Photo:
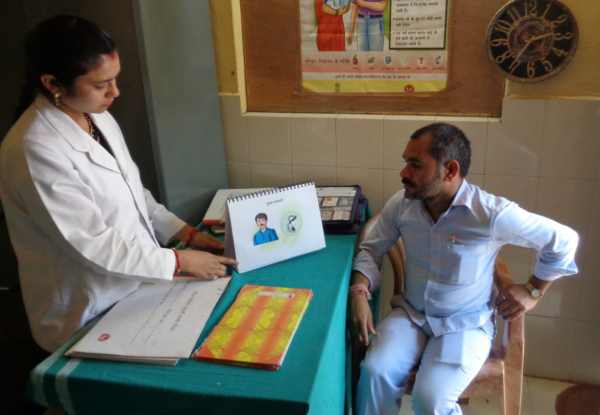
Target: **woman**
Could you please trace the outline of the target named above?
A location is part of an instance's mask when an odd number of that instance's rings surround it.
[[[74,16],[58,16],[40,23],[29,35],[25,43],[27,61],[26,82],[17,113],[18,118],[0,147],[0,194],[8,222],[10,237],[19,261],[19,272],[23,296],[34,339],[47,351],[55,351],[90,320],[136,289],[142,281],[170,280],[180,269],[202,279],[212,279],[225,274],[227,264],[238,264],[235,260],[214,255],[223,251],[223,243],[195,230],[157,203],[141,183],[138,168],[132,160],[119,127],[107,110],[120,93],[115,82],[121,66],[113,40],[93,23]],[[166,243],[173,237],[183,241],[194,250],[177,251],[161,248],[159,242]]]
[[[317,30],[316,44],[319,51],[345,51],[345,29],[343,19],[343,15],[349,11],[351,7],[350,0],[315,0],[315,10],[318,27]]]

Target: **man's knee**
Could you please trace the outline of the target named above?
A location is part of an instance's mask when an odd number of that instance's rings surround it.
[[[415,385],[412,394],[412,403],[415,414],[420,415],[443,414],[453,413],[452,411],[457,404],[456,401],[441,393],[435,387]]]

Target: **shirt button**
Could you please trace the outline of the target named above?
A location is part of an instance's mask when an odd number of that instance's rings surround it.
[[[143,233],[142,236],[143,239],[145,239],[149,236],[145,233]]]

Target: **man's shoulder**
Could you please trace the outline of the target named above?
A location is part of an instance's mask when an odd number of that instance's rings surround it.
[[[497,196],[486,191],[477,186],[472,184],[468,184],[468,199],[470,199],[472,209],[478,208],[483,208],[488,209],[495,212],[499,212],[509,206],[513,202],[501,196]]]

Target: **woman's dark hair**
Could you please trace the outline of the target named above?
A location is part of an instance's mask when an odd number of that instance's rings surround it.
[[[78,76],[85,74],[99,62],[101,55],[111,54],[116,51],[114,42],[110,36],[93,23],[80,17],[67,15],[59,15],[43,21],[36,26],[28,35],[25,41],[26,67],[26,80],[16,112],[16,121],[33,101],[37,93],[41,92],[51,98],[50,93],[42,84],[40,80],[41,75],[46,74],[53,75],[62,87],[66,89],[68,93],[72,93],[75,80]]]
[[[468,173],[471,160],[471,150],[469,141],[463,132],[458,128],[452,125],[444,123],[434,123],[421,128],[412,134],[410,139],[418,139],[424,135],[429,134],[432,136],[433,140],[430,151],[432,156],[437,160],[437,166],[438,170],[450,160],[456,160],[460,166],[460,175],[463,179]]]

